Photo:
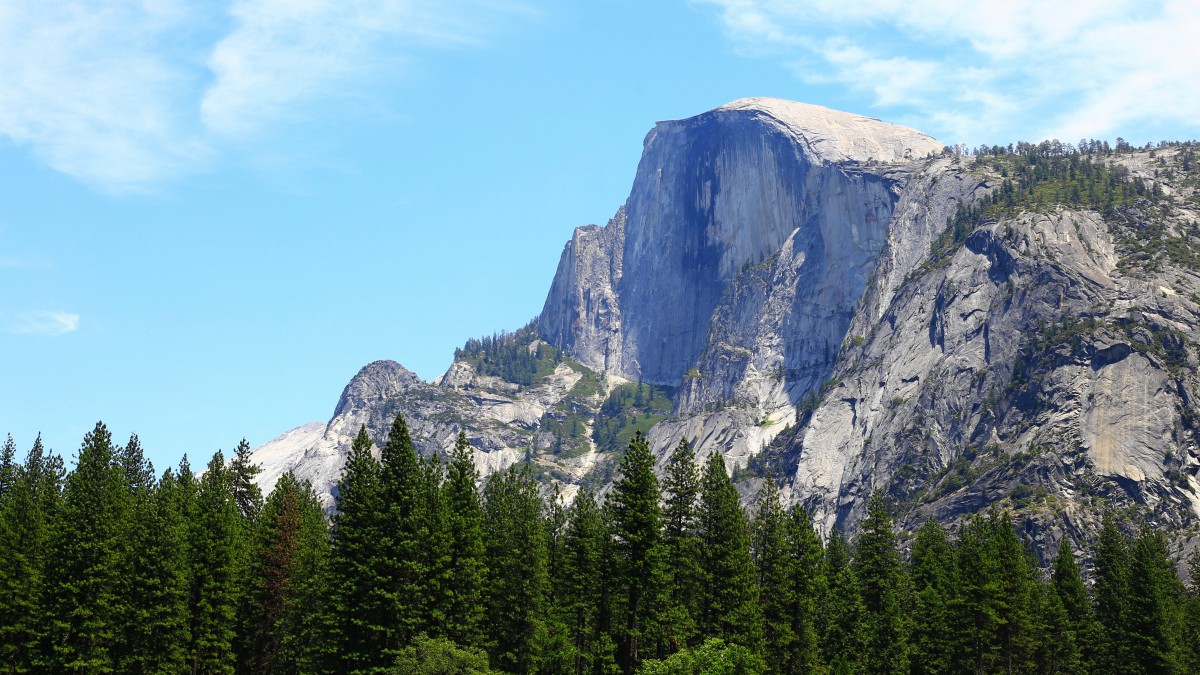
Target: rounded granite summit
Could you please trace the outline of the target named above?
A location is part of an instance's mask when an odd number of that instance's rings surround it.
[[[943,145],[932,137],[913,129],[852,113],[843,112],[820,106],[774,98],[755,97],[738,99],[714,109],[711,113],[748,113],[775,125],[808,145],[815,155],[828,162],[902,161],[921,158],[941,151]]]

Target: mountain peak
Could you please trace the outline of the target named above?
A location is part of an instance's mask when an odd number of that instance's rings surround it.
[[[829,161],[894,161],[919,158],[940,151],[943,146],[935,139],[914,129],[851,113],[834,110],[822,106],[766,97],[740,98],[715,109],[711,113],[747,112],[767,118],[783,130],[806,141],[818,155]]]

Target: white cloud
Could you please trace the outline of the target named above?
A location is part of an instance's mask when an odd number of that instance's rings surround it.
[[[797,64],[797,75],[806,82],[839,85],[869,96],[874,106],[894,110],[909,119],[926,120],[925,128],[949,141],[988,142],[1055,137],[1073,141],[1083,136],[1110,137],[1134,126],[1177,129],[1184,136],[1195,135],[1200,125],[1200,91],[1193,86],[1200,78],[1200,56],[1194,37],[1200,29],[1200,5],[1186,0],[1015,0],[969,3],[952,0],[804,0],[698,0],[698,4],[716,6],[721,22],[740,50],[761,55],[767,53]]]
[[[73,332],[78,329],[80,318],[78,314],[59,311],[36,311],[16,315],[5,321],[4,331],[11,334],[35,336],[57,336]]]
[[[478,44],[498,17],[525,11],[518,5],[497,0],[234,0],[224,3],[197,3],[184,0],[6,0],[0,4],[0,134],[29,149],[51,167],[108,191],[143,190],[166,178],[200,169],[222,150],[242,148],[269,127],[310,116],[321,100],[370,89],[417,49]]]

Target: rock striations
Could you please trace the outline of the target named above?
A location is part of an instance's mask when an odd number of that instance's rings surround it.
[[[541,314],[532,326],[496,340],[534,374],[523,379],[505,375],[494,354],[463,349],[442,379],[428,384],[394,362],[369,363],[347,386],[328,425],[303,427],[257,449],[267,484],[289,467],[330,496],[351,440],[362,424],[380,445],[395,414],[403,411],[424,454],[444,452],[460,430],[467,432],[484,475],[524,462],[570,497],[581,484],[604,490],[627,435],[643,428],[661,459],[682,436],[738,468],[739,487],[750,502],[767,475],[779,480],[792,501],[807,506],[823,529],[855,527],[869,492],[887,491],[910,526],[933,514],[948,521],[1002,502],[1022,514],[1031,537],[1086,535],[1106,504],[1135,507],[1155,522],[1182,528],[1200,518],[1193,400],[1200,390],[1195,369],[1200,292],[1197,200],[1185,146],[1091,155],[1085,161],[1145,193],[1143,199],[1099,205],[1097,195],[1036,193],[1004,212],[998,207],[1014,157],[1065,157],[1063,146],[1045,144],[1024,155],[957,156],[918,131],[851,114],[775,99],[751,97],[685,120],[661,122],[648,134],[630,197],[606,226],[579,227],[566,245]],[[1076,155],[1070,176],[1084,169]]]

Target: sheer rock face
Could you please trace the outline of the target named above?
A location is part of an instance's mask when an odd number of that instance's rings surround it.
[[[846,113],[770,99],[743,99],[690,119],[659,123],[649,134],[629,199],[605,227],[580,227],[566,246],[536,328],[566,358],[551,375],[527,387],[482,375],[467,361],[457,361],[438,382],[424,382],[395,362],[370,363],[350,382],[321,437],[299,451],[301,432],[259,449],[277,469],[287,463],[329,496],[360,425],[382,446],[396,413],[404,413],[422,454],[448,451],[460,430],[468,434],[483,476],[524,460],[570,497],[582,483],[603,491],[618,456],[595,445],[591,436],[608,393],[623,383],[638,380],[673,387],[673,410],[647,434],[661,465],[681,437],[691,440],[700,457],[720,451],[730,467],[745,468],[754,458],[760,474],[738,484],[745,501],[754,502],[764,474],[780,479],[785,498],[808,508],[821,528],[853,531],[872,490],[888,492],[905,527],[914,528],[929,515],[949,522],[999,503],[1017,507],[1024,530],[1039,543],[1079,537],[1096,527],[1103,503],[1138,507],[1155,523],[1182,528],[1200,518],[1200,457],[1195,444],[1196,349],[1200,316],[1200,265],[1175,264],[1200,237],[1194,187],[1169,185],[1158,173],[1176,149],[1095,158],[1123,165],[1174,200],[1125,212],[1120,226],[1094,212],[1052,206],[975,226],[967,238],[935,255],[930,252],[961,205],[983,203],[1001,183],[989,163],[937,154],[942,146],[915,131]],[[1172,254],[1125,259],[1146,222],[1162,226]],[[552,427],[567,420],[587,432],[579,444],[561,455]]]
[[[793,275],[800,286],[789,298],[776,298],[769,323],[788,323],[790,344],[779,347],[797,361],[814,361],[797,353],[827,340],[839,324],[844,327],[885,239],[887,223],[897,197],[896,184],[866,162],[894,162],[940,150],[940,144],[919,132],[855,115],[774,99],[742,99],[694,118],[660,123],[648,134],[632,191],[626,204],[606,229],[581,228],[566,248],[539,323],[547,339],[593,369],[629,379],[676,386],[710,343],[710,325],[727,289],[745,268],[781,256],[786,243],[789,249],[780,272]],[[810,301],[834,321],[834,328],[805,326]]]

